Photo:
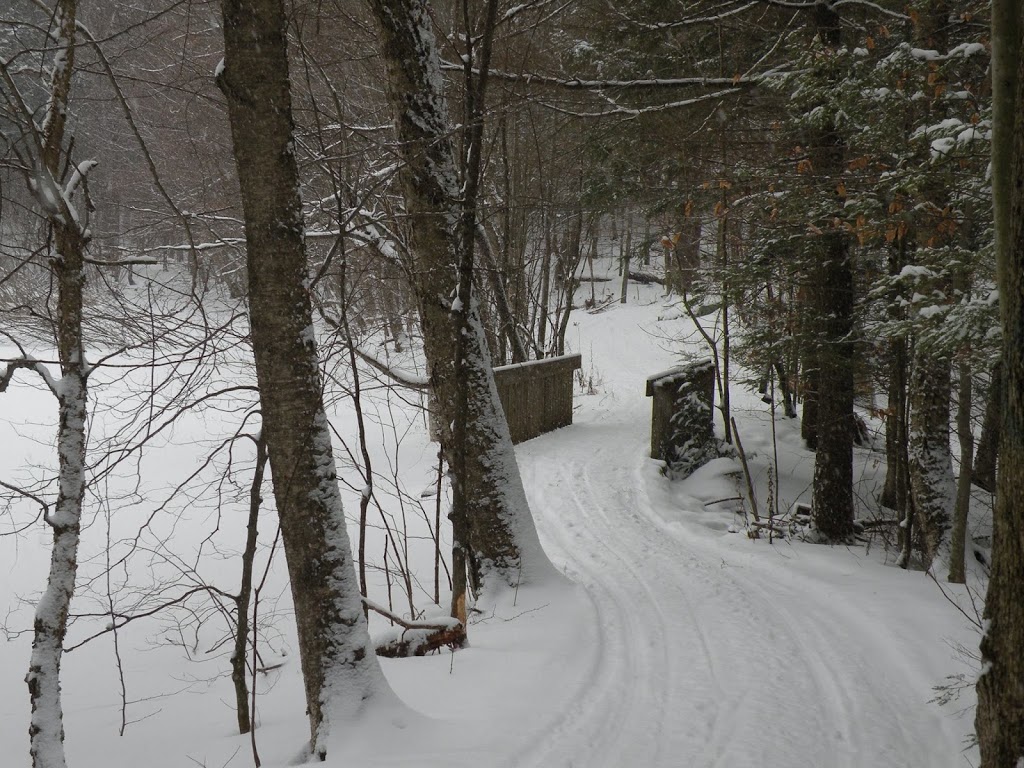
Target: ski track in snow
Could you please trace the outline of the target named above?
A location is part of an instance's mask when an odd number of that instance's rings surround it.
[[[708,536],[655,518],[644,419],[615,423],[604,412],[598,424],[583,424],[527,450],[523,467],[542,539],[549,554],[584,591],[593,605],[597,653],[568,710],[528,733],[528,746],[505,763],[509,766],[725,766],[912,766],[963,765],[958,746],[935,738],[939,710],[921,715],[936,681],[913,673],[913,663],[893,655],[885,637],[851,608],[823,598],[820,589],[800,590],[799,576],[761,560],[734,567],[727,562],[731,553]]]

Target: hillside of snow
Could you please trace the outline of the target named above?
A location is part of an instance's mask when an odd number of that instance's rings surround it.
[[[480,609],[469,626],[470,648],[419,659],[383,660],[384,671],[399,701],[384,703],[334,733],[326,766],[595,768],[900,766],[936,768],[973,765],[973,687],[941,706],[935,687],[974,679],[978,638],[970,595],[963,587],[937,583],[922,572],[900,570],[879,536],[847,547],[826,547],[791,538],[747,537],[740,464],[735,458],[719,458],[684,481],[669,482],[649,455],[651,401],[643,396],[646,377],[706,352],[677,307],[657,286],[631,286],[627,304],[573,313],[566,346],[584,355],[573,425],[517,446],[522,475],[544,548],[568,581],[524,588]],[[74,768],[252,766],[253,741],[236,733],[230,670],[216,631],[175,635],[178,618],[137,622],[70,652],[64,659],[63,686],[69,764]],[[41,587],[48,555],[48,534],[41,523],[0,538],[0,603],[7,635],[0,649],[0,743],[7,768],[29,766],[27,669],[32,597]],[[268,654],[257,680],[256,748],[264,767],[291,765],[309,735],[281,560],[272,564],[263,598]],[[763,509],[777,452],[781,511],[809,497],[814,456],[801,446],[798,421],[776,417],[773,449],[771,410],[758,395],[734,384],[731,401]],[[152,513],[160,493],[193,470],[193,446],[214,438],[216,422],[184,417],[144,468],[139,498],[109,516],[95,487],[85,536],[91,565],[103,565],[104,541],[124,541]],[[0,477],[49,462],[51,403],[27,381],[0,396]],[[376,460],[414,495],[433,482],[436,455],[419,412],[400,398],[379,393],[373,419],[382,443],[401,444],[396,465],[381,448]],[[174,522],[154,523],[163,542],[201,540],[212,527],[241,547],[245,512],[227,504],[223,520],[197,504],[181,506]],[[423,526],[433,512],[403,508],[421,609],[428,607],[433,565]],[[199,554],[187,567],[234,588],[238,560],[226,546],[178,545]],[[868,513],[886,467],[883,453],[860,447],[855,454],[858,502]],[[155,589],[153,571],[114,572],[114,588],[142,594]],[[103,615],[74,625],[69,645],[104,627]],[[116,401],[131,383],[113,378],[95,397]],[[351,414],[343,409],[333,418],[340,434],[351,433]],[[171,556],[147,538],[153,563]],[[92,582],[90,595],[104,595],[104,584]],[[260,524],[273,535],[269,516]]]

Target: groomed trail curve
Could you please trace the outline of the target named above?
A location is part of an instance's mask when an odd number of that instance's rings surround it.
[[[590,654],[565,711],[533,720],[523,733],[522,748],[507,757],[506,766],[705,767],[964,766],[963,723],[930,701],[954,655],[946,640],[928,635],[927,625],[915,627],[915,607],[906,608],[904,626],[890,626],[888,594],[904,574],[847,549],[753,541],[703,524],[699,514],[676,506],[671,487],[648,457],[650,401],[643,399],[644,354],[619,345],[613,359],[602,361],[606,395],[588,398],[572,427],[527,443],[519,449],[522,471],[544,546],[554,563],[579,585],[590,604],[594,643],[579,652]],[[919,573],[904,599],[935,598]]]

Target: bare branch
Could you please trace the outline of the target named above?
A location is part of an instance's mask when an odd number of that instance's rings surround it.
[[[560,77],[531,73],[517,73],[499,70],[491,70],[488,76],[501,80],[512,82],[521,82],[528,85],[540,85],[573,90],[632,89],[654,89],[687,87],[714,88],[729,86],[736,88],[754,86],[761,82],[767,75],[755,76],[721,77],[638,78],[634,79],[597,79],[577,77]],[[463,65],[444,61],[441,66],[442,70],[464,72]]]

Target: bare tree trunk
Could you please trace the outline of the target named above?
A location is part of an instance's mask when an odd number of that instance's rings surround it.
[[[550,297],[550,279],[552,256],[552,252],[556,246],[555,241],[556,236],[553,231],[554,224],[549,217],[545,217],[545,244],[541,264],[540,289],[537,314],[537,336],[538,358],[542,358],[546,352],[549,305]]]
[[[84,354],[82,334],[83,318],[84,255],[88,239],[88,204],[80,214],[72,207],[73,183],[60,184],[62,168],[72,163],[65,150],[65,131],[75,64],[76,38],[76,0],[59,0],[52,19],[55,54],[46,84],[49,96],[41,124],[37,124],[14,85],[7,68],[2,69],[4,97],[12,114],[21,114],[33,167],[25,170],[28,186],[49,219],[56,257],[51,260],[57,291],[55,330],[61,378],[58,383],[38,369],[58,401],[58,495],[52,511],[44,508],[44,520],[52,529],[53,539],[47,585],[37,605],[34,618],[32,651],[26,681],[29,689],[32,713],[29,726],[30,748],[33,768],[63,768],[66,764],[60,678],[61,663],[71,601],[74,594],[86,474],[88,367]],[[5,390],[13,370],[10,362],[0,376],[0,391]],[[72,178],[85,175],[93,163],[78,164]]]
[[[560,290],[558,305],[555,315],[553,352],[557,356],[565,355],[565,338],[574,303],[575,291],[578,285],[577,273],[583,258],[582,245],[583,223],[583,213],[577,202],[558,265]]]
[[[854,521],[852,453],[855,426],[853,419],[853,345],[850,338],[853,328],[853,272],[845,233],[830,233],[826,245],[825,262],[817,267],[818,322],[822,324],[822,342],[815,355],[818,363],[817,424],[817,441],[812,498],[812,507],[815,526],[828,540],[840,540],[852,534]]]
[[[297,166],[295,159],[283,0],[225,0],[223,7],[226,67],[217,82],[227,99],[245,219],[252,338],[263,421],[294,604],[313,753],[323,759],[332,721],[347,719],[359,711],[370,697],[388,690],[369,640],[338,486],[329,426],[322,401],[322,384],[313,325]]]
[[[972,377],[970,364],[964,360],[958,367],[958,379],[957,437],[960,444],[960,469],[957,484],[956,504],[954,514],[951,542],[951,554],[948,580],[953,583],[966,583],[965,565],[966,533],[971,494],[971,478],[974,443],[971,420],[972,392]]]
[[[525,362],[529,357],[519,332],[516,319],[509,300],[505,282],[505,277],[499,269],[494,254],[493,249],[485,231],[478,224],[476,234],[476,241],[480,248],[491,291],[501,328],[502,335],[508,342],[513,363]]]
[[[904,423],[906,388],[906,357],[905,342],[901,339],[889,342],[888,393],[888,407],[885,415],[886,433],[886,458],[887,468],[886,479],[880,499],[881,504],[897,512],[904,512],[906,503],[905,489],[901,489],[900,482],[902,473],[901,460],[903,453],[902,447],[906,439],[906,427]]]
[[[721,313],[722,329],[720,367],[719,376],[721,383],[721,400],[719,408],[722,413],[725,443],[732,444],[732,428],[730,382],[730,366],[731,348],[730,321],[729,250],[727,236],[728,218],[724,213],[720,221],[719,236],[719,253],[722,272],[721,293]]]
[[[887,468],[886,479],[880,500],[882,505],[894,510],[901,515],[905,514],[907,505],[907,488],[904,482],[906,469],[904,465],[907,441],[907,404],[908,342],[903,336],[887,341],[887,375],[888,381],[886,422],[886,454]],[[906,238],[900,237],[895,249],[889,255],[889,274],[894,276],[899,274],[905,265]],[[893,295],[888,316],[893,320],[898,320],[902,317],[903,311]]]
[[[804,441],[807,448],[812,451],[816,450],[818,442],[818,385],[819,375],[816,351],[813,347],[814,341],[805,349],[802,358],[801,388],[803,397],[803,405],[801,417],[801,437]]]
[[[989,390],[972,476],[973,483],[991,493],[995,492],[1002,414],[1001,410],[1003,383],[1003,368],[1001,359],[994,366],[991,374]]]
[[[910,488],[913,499],[917,528],[923,544],[923,566],[928,569],[946,542],[955,495],[955,483],[953,475],[949,442],[949,407],[951,380],[949,359],[918,350],[911,377],[909,395],[911,412],[909,430],[909,456]]]
[[[1002,331],[1003,384],[1000,459],[995,505],[991,572],[985,607],[986,629],[981,642],[982,672],[977,683],[978,703],[975,725],[981,751],[981,768],[1006,768],[1019,765],[1024,756],[1024,617],[1024,483],[1024,283],[1024,113],[1021,108],[1024,103],[1024,6],[1014,0],[994,0],[992,8],[993,88],[993,111],[992,172],[996,241],[997,273]]]
[[[620,260],[621,274],[620,297],[620,303],[627,304],[627,297],[631,256],[631,249],[632,227],[628,222],[626,234],[621,251]]]
[[[425,351],[430,367],[431,389],[436,395],[442,445],[450,458],[452,441],[450,426],[457,417],[456,336],[451,319],[451,293],[456,284],[459,256],[469,244],[460,242],[462,214],[445,99],[436,44],[427,0],[368,0],[382,31],[382,52],[388,68],[388,96],[394,110],[404,163],[401,174],[415,262],[412,266],[421,312]],[[469,540],[456,541],[456,549],[467,555],[471,587],[478,590],[489,584],[515,584],[549,574],[552,568],[541,551],[491,370],[489,354],[476,306],[458,307],[465,314],[466,344],[464,355],[467,386],[466,438],[468,449],[462,481],[469,504]],[[456,566],[452,578],[460,578]]]
[[[852,449],[855,430],[853,415],[854,398],[853,343],[854,282],[848,234],[840,230],[832,230],[823,235],[819,258],[823,261],[812,268],[811,286],[815,301],[815,322],[821,330],[814,354],[817,371],[815,396],[817,404],[815,465],[812,496],[812,508],[815,527],[827,540],[840,540],[852,534],[854,517],[853,494]],[[837,127],[832,124],[819,130],[809,151],[814,165],[831,184],[840,179],[845,169],[845,143]],[[840,43],[840,17],[829,3],[816,7],[818,33],[826,45],[836,49]],[[843,206],[846,197],[837,187],[834,193],[836,206]]]
[[[253,571],[258,539],[258,528],[259,514],[262,503],[262,488],[267,460],[266,443],[261,434],[256,440],[256,452],[254,474],[250,489],[250,503],[246,544],[242,557],[242,573],[237,604],[237,612],[234,649],[230,661],[232,669],[231,676],[235,691],[237,720],[240,734],[248,734],[252,727],[247,678],[247,655],[249,632],[249,613],[253,583]]]

